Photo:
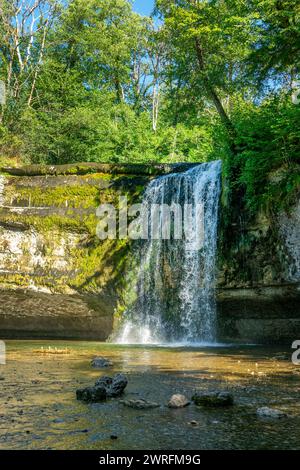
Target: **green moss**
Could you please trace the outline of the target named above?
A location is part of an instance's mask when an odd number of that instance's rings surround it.
[[[70,285],[72,287],[91,292],[97,292],[109,283],[115,283],[124,268],[126,261],[126,257],[129,246],[128,240],[106,240],[102,242],[94,238],[92,245],[87,249],[82,248],[80,249],[76,248],[72,251],[71,255],[74,260],[74,267],[76,274],[75,278],[71,280]]]
[[[31,227],[37,231],[44,234],[51,233],[54,229],[62,232],[85,233],[95,235],[96,232],[97,220],[96,214],[92,214],[85,216],[76,216],[70,212],[68,216],[62,216],[54,214],[52,215],[42,217],[37,215],[15,214],[9,214],[1,215],[0,218],[1,222],[8,223],[19,223]]]
[[[19,204],[27,200],[29,205],[37,207],[54,206],[61,207],[59,206],[76,208],[78,207],[87,208],[96,206],[99,195],[99,189],[93,186],[84,185],[86,186],[61,186],[53,188],[20,188],[14,196],[14,204]]]
[[[113,178],[112,175],[89,174],[80,177],[80,184],[73,186],[48,186],[45,178],[45,189],[38,179],[38,187],[34,181],[32,187],[18,184],[20,177],[11,177],[5,191],[6,200],[22,205],[26,200],[31,209],[26,208],[22,211],[14,212],[3,209],[0,213],[0,221],[23,226],[22,230],[35,230],[41,238],[41,245],[38,250],[46,260],[46,264],[35,270],[34,276],[27,274],[8,274],[0,277],[0,284],[6,286],[27,288],[31,286],[33,281],[36,286],[49,288],[54,292],[64,292],[70,288],[81,293],[93,293],[97,294],[103,290],[110,292],[116,297],[118,296],[122,305],[122,298],[128,282],[125,274],[129,258],[130,240],[112,240],[100,241],[95,234],[98,221],[96,214],[96,206],[105,203],[113,204],[118,209],[120,196],[127,196],[128,205],[139,202],[145,186],[141,184],[137,185],[132,177]],[[78,235],[78,239],[65,246],[65,257],[69,263],[64,273],[54,272],[51,264],[54,250],[60,246],[63,238],[67,239],[67,233]],[[103,175],[107,179],[113,179],[115,184],[101,190],[93,184],[89,185],[87,181],[103,179]],[[24,242],[21,264],[27,267],[30,262],[31,254],[26,242]],[[45,215],[45,211],[39,211],[33,207],[49,207],[50,215]],[[58,215],[56,207],[60,207]]]
[[[78,177],[78,185],[70,185],[51,187],[47,187],[47,180],[45,180],[45,187],[41,182],[41,186],[24,186],[18,185],[19,177],[10,177],[5,189],[5,193],[6,205],[11,203],[16,206],[43,207],[52,207],[75,208],[88,209],[95,208],[100,204],[108,203],[114,204],[117,209],[120,196],[127,196],[129,204],[140,200],[140,196],[144,189],[143,185],[137,185],[132,184],[132,179],[126,177],[127,183],[122,176],[120,183],[118,179],[114,179],[114,183],[111,187],[101,189],[93,184],[88,184],[89,180],[96,180],[111,179],[113,175],[87,175]]]
[[[8,273],[0,275],[0,282],[1,288],[5,288],[9,289],[20,288],[27,289],[32,288],[33,285],[39,288],[46,288],[53,292],[58,293],[68,293],[68,286],[69,276],[60,276],[60,277],[48,275],[42,276],[43,275],[33,277],[29,274]]]

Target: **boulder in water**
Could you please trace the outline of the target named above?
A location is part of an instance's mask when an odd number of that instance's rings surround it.
[[[96,357],[92,360],[91,365],[94,368],[100,368],[98,369],[104,368],[112,367],[113,363],[107,359],[103,357]]]
[[[287,417],[287,414],[284,412],[278,409],[266,407],[262,407],[258,409],[257,410],[257,415],[261,417],[276,419],[281,419]]]
[[[123,374],[118,374],[110,378],[106,376],[98,379],[93,387],[89,387],[76,390],[76,396],[78,400],[80,400],[91,403],[95,403],[103,401],[111,397],[117,397],[121,395],[126,387],[128,382],[127,377]]]
[[[171,408],[183,408],[189,405],[190,403],[190,402],[184,395],[180,394],[174,394],[168,403],[168,407]]]
[[[107,397],[116,397],[121,396],[128,383],[127,377],[123,374],[119,373],[112,377],[105,376],[98,379],[95,384],[96,387],[103,386],[105,387],[107,395]]]
[[[234,400],[232,395],[228,392],[203,392],[201,393],[196,393],[192,398],[192,399],[197,406],[216,407],[232,406],[234,404]]]

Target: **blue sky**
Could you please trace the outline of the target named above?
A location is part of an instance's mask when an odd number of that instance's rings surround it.
[[[152,12],[154,5],[154,0],[134,0],[133,7],[134,11],[135,11],[138,13],[145,15],[150,15]]]

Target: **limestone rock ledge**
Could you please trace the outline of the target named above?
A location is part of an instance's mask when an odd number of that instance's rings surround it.
[[[119,196],[126,194],[130,202],[139,202],[141,194],[152,175],[144,167],[97,165],[80,164],[61,167],[32,166],[21,169],[5,169],[0,176],[0,338],[58,338],[106,340],[112,330],[114,313],[122,301],[122,294],[126,289],[124,274],[126,266],[129,243],[125,240],[99,240],[96,234],[97,223],[96,210],[101,203],[117,205]],[[171,171],[170,167],[156,167],[155,173]]]
[[[109,298],[105,299],[101,296],[53,294],[20,289],[14,290],[8,290],[0,289],[0,338],[20,338],[77,339],[96,340],[101,341],[106,339],[112,331],[112,315],[113,307]]]
[[[226,342],[269,343],[267,344],[288,343],[300,338],[300,284],[296,283],[283,285],[263,286],[252,288],[237,288],[218,289],[217,296],[218,318],[218,337],[219,341]]]

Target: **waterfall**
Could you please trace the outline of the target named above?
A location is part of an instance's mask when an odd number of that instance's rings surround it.
[[[146,189],[143,199],[143,207],[173,207],[190,208],[190,217],[182,216],[182,222],[189,220],[188,230],[184,230],[181,238],[172,234],[171,239],[153,238],[141,242],[136,252],[139,265],[135,290],[135,298],[124,315],[124,321],[117,338],[118,343],[159,343],[176,341],[191,342],[214,342],[216,338],[215,268],[219,198],[221,187],[221,161],[200,164],[183,173],[166,175],[153,180]],[[159,211],[159,228],[164,230],[164,210]],[[149,212],[149,226],[153,226],[153,213]],[[198,208],[202,208],[202,217],[197,216]],[[202,245],[197,243],[202,238]],[[174,215],[172,222],[174,226]]]

